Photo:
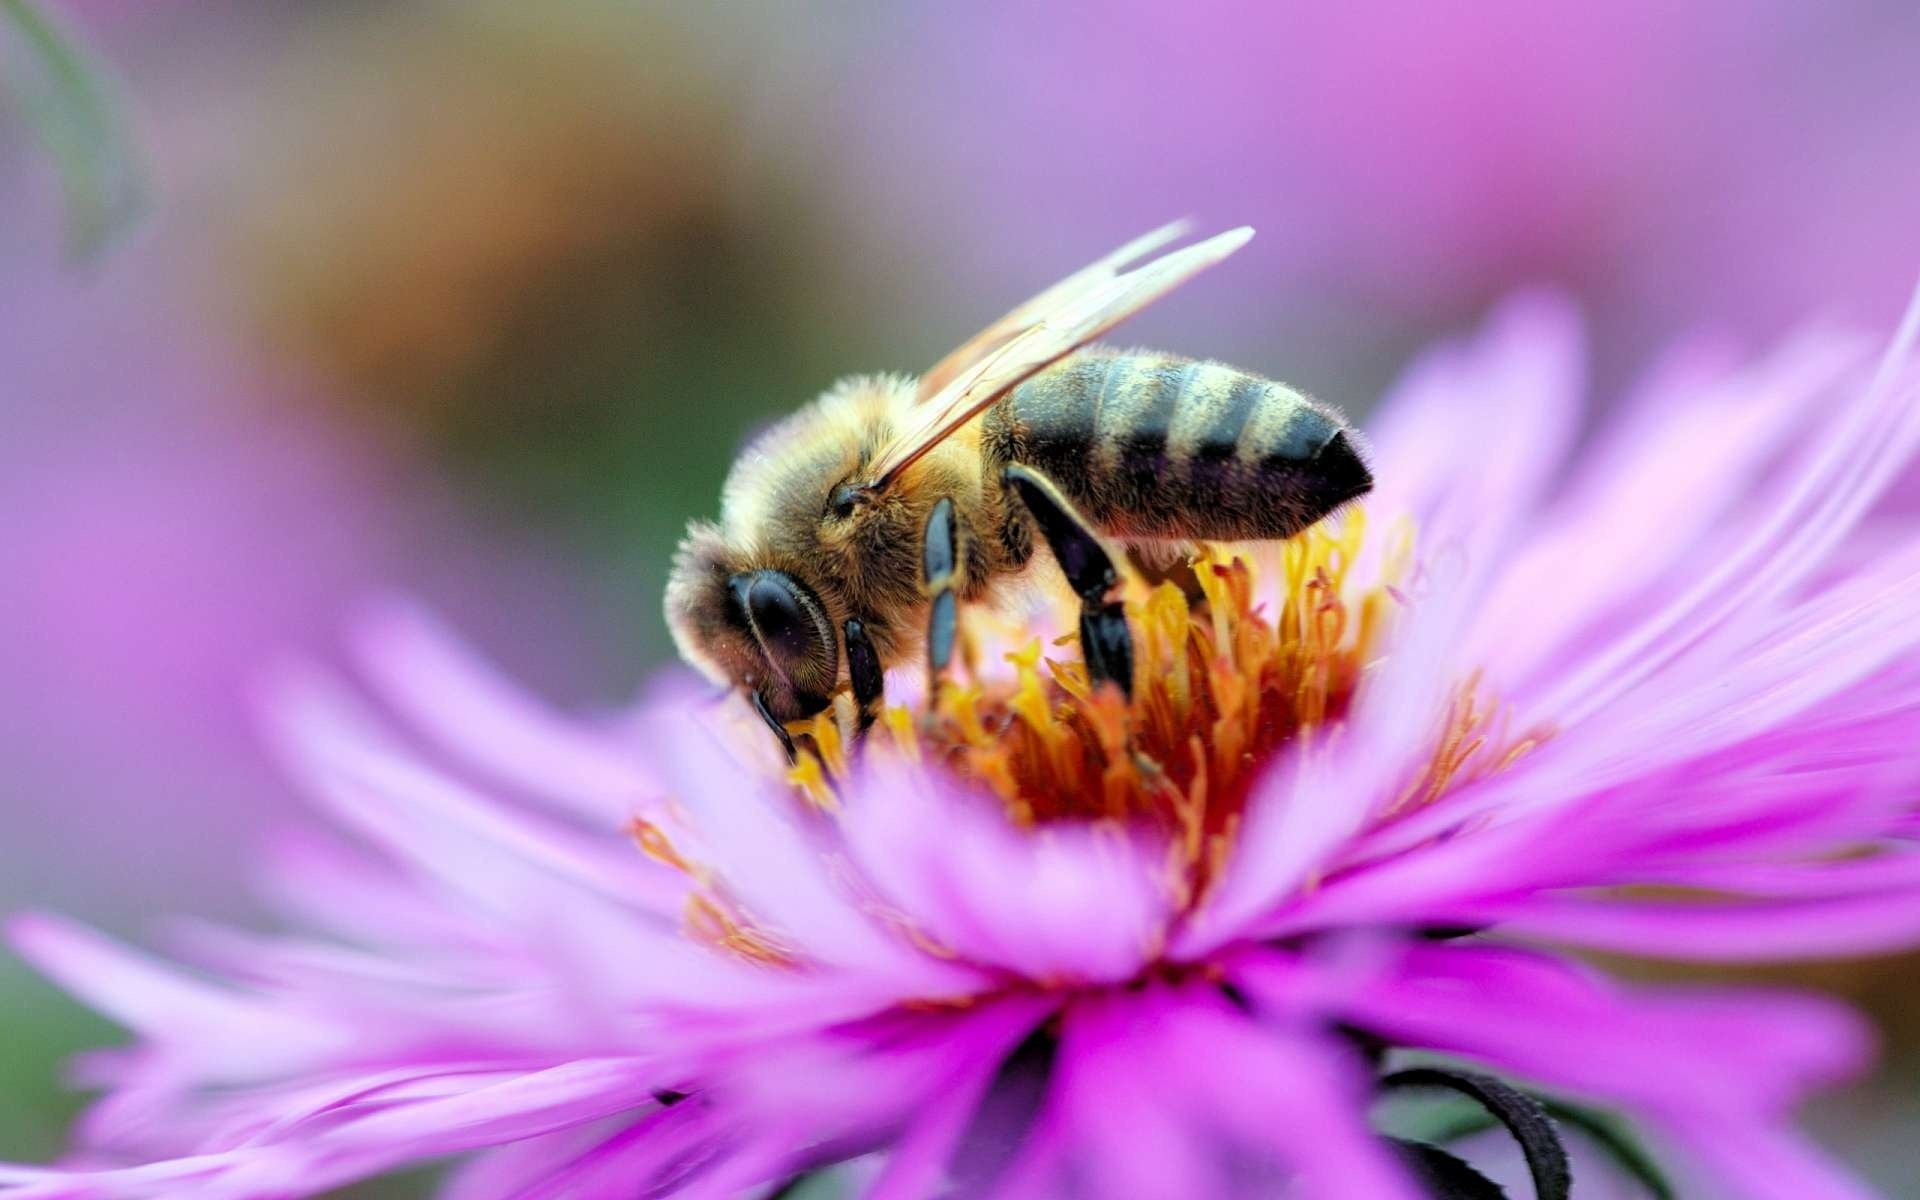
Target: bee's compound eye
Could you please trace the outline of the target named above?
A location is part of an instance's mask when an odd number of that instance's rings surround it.
[[[735,602],[747,617],[756,637],[770,657],[785,665],[801,661],[809,655],[817,624],[810,615],[794,581],[782,572],[763,570],[736,575],[728,582]]]

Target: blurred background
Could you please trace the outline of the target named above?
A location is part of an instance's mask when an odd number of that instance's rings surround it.
[[[1920,7],[1872,0],[1622,0],[1606,6],[1068,2],[782,4],[478,0],[72,3],[43,6],[98,64],[125,120],[140,214],[99,246],[80,245],[25,86],[0,97],[0,909],[53,906],[136,935],[167,910],[246,914],[245,868],[263,833],[296,812],[250,741],[246,694],[260,665],[285,652],[324,654],[354,603],[383,588],[420,594],[512,671],[569,706],[616,704],[671,654],[657,601],[671,547],[688,516],[713,514],[724,468],[744,436],[851,370],[918,370],[1011,303],[1134,234],[1182,214],[1261,230],[1248,252],[1128,328],[1126,337],[1280,376],[1361,415],[1413,348],[1470,325],[1505,291],[1542,283],[1567,289],[1590,315],[1603,390],[1678,335],[1717,331],[1754,347],[1810,315],[1889,324],[1920,265]],[[1861,996],[1889,1028],[1887,1069],[1816,1116],[1829,1141],[1900,1196],[1920,1174],[1920,1008],[1911,964],[1841,964],[1804,977]],[[52,1155],[77,1098],[53,1087],[61,1058],[112,1033],[0,957],[0,1159]]]

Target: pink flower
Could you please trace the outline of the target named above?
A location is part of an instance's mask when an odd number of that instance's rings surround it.
[[[580,720],[551,713],[475,662],[417,612],[390,605],[361,624],[354,644],[370,697],[312,670],[283,672],[266,705],[286,767],[352,840],[303,836],[278,846],[261,874],[297,932],[271,936],[188,926],[182,953],[212,978],[163,964],[50,917],[16,921],[22,953],[140,1036],[136,1046],[89,1060],[85,1078],[109,1089],[64,1168],[0,1168],[8,1197],[301,1196],[421,1160],[461,1154],[447,1197],[736,1196],[835,1164],[874,1197],[1239,1195],[1418,1197],[1439,1186],[1440,1159],[1377,1135],[1367,1110],[1407,1054],[1428,1051],[1635,1119],[1704,1194],[1789,1198],[1860,1196],[1861,1187],[1792,1130],[1793,1104],[1866,1061],[1863,1029],[1830,1003],[1772,992],[1630,990],[1540,943],[1710,962],[1872,952],[1919,943],[1920,545],[1861,555],[1851,534],[1920,439],[1910,322],[1877,372],[1856,342],[1811,335],[1754,364],[1684,353],[1662,365],[1586,452],[1567,457],[1583,408],[1579,325],[1558,303],[1534,298],[1505,307],[1480,337],[1423,359],[1386,403],[1373,432],[1380,492],[1368,506],[1262,560],[1203,559],[1204,612],[1142,589],[1132,604],[1148,681],[1129,708],[1020,652],[849,754],[825,719],[792,777],[742,704],[712,702],[675,675],[627,716]]]

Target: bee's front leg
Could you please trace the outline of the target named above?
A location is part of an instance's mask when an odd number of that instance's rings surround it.
[[[930,605],[927,637],[929,704],[952,658],[957,639],[958,538],[953,504],[949,498],[943,498],[934,505],[926,524],[923,545],[923,581]]]
[[[1105,680],[1117,684],[1125,695],[1131,696],[1133,677],[1132,646],[1122,604],[1115,595],[1121,577],[1099,539],[1051,481],[1039,473],[1019,465],[1010,465],[1003,471],[1003,482],[1026,506],[1050,546],[1071,588],[1081,598],[1080,638],[1089,681],[1096,686]]]
[[[797,748],[792,735],[773,712],[764,694],[756,688],[749,691],[750,701],[755,712],[763,722],[775,735],[789,764],[797,762],[798,758]]]
[[[879,656],[866,632],[863,622],[857,618],[850,618],[844,623],[843,632],[851,684],[857,712],[856,734],[863,737],[879,714],[884,693],[884,675]]]

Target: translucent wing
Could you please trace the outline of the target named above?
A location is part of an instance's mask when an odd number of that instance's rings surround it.
[[[1121,272],[1118,268],[1182,235],[1186,224],[1176,223],[1139,238],[1021,305],[935,366],[922,381],[909,426],[881,451],[871,468],[872,487],[884,486],[901,471],[1027,377],[1103,333],[1205,269],[1223,260],[1251,240],[1253,229],[1242,226]]]
[[[1110,283],[1125,265],[1188,234],[1192,222],[1180,219],[1137,238],[1016,307],[939,361],[919,379],[916,403],[923,402],[939,392],[961,372],[1071,298],[1095,286]]]

